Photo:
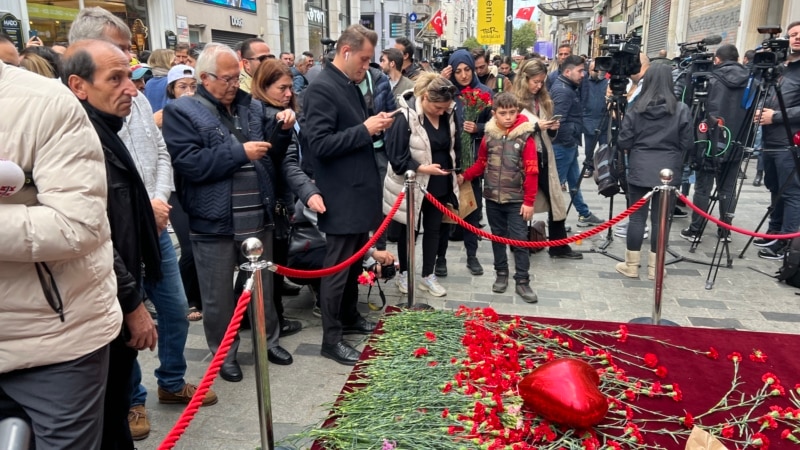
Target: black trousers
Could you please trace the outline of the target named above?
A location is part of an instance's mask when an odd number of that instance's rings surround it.
[[[551,208],[548,212],[548,240],[557,240],[566,238],[567,236],[565,223],[566,219],[558,221],[554,221],[552,211],[552,206],[554,201],[549,188],[549,168],[546,162],[547,154],[543,152],[538,155],[540,159],[538,182],[538,190],[537,195],[543,195],[548,198]],[[549,254],[554,255],[569,253],[571,249],[568,244],[563,246],[549,247],[548,250]],[[555,170],[554,166],[551,170]]]
[[[110,357],[104,405],[105,410],[104,414],[103,433],[101,450],[133,450],[134,447],[127,418],[130,407],[130,401],[132,392],[131,379],[133,368],[138,352],[125,344],[125,333],[122,333],[110,343]]]
[[[358,295],[358,285],[357,278],[363,269],[361,260],[358,260],[346,269],[322,279],[320,296],[323,328],[323,345],[334,345],[342,340],[342,328],[357,321],[360,317],[357,307]],[[324,267],[331,267],[349,258],[368,242],[369,237],[368,233],[360,233],[356,234],[336,235],[326,234],[327,246]]]
[[[421,221],[424,232],[422,242],[422,276],[425,277],[433,273],[436,257],[445,258],[447,245],[444,246],[444,251],[440,251],[442,241],[446,244],[447,242],[446,235],[441,234],[442,227],[446,227],[445,230],[449,232],[449,228],[446,224],[442,224],[443,213],[434,206],[425,198],[421,205]],[[407,226],[399,225],[402,229],[401,238],[398,242],[398,258],[401,272],[415,269],[408,267],[408,249]],[[441,240],[440,236],[446,236]],[[442,202],[443,198],[438,200]]]

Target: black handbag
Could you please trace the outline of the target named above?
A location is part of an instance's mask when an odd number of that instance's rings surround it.
[[[295,255],[301,253],[308,252],[315,249],[326,247],[326,240],[324,235],[312,224],[308,222],[292,223],[289,235],[289,255]]]
[[[529,231],[529,241],[534,242],[547,241],[546,226],[544,221],[532,221],[528,227]],[[531,254],[537,253],[543,250],[545,247],[537,248],[532,247],[529,249]]]
[[[273,238],[277,240],[285,240],[289,238],[290,230],[290,222],[288,214],[288,211],[284,205],[278,203],[275,208],[275,212],[273,216],[274,225]]]

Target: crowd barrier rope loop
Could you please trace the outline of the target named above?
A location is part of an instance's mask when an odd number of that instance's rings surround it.
[[[477,235],[490,240],[504,244],[518,247],[529,248],[538,248],[553,247],[565,245],[579,241],[600,233],[605,230],[615,225],[646,204],[652,195],[654,191],[649,192],[642,198],[627,209],[618,215],[608,221],[582,233],[563,239],[543,241],[524,241],[514,240],[494,235],[471,225],[462,219],[443,205],[431,194],[425,191],[425,198],[444,214],[459,225]]]
[[[186,430],[201,406],[203,400],[218,374],[237,333],[238,333],[243,316],[251,300],[251,290],[245,290],[240,297],[222,341],[196,391],[191,400],[173,427],[158,447],[159,450],[172,450]]]
[[[368,250],[373,247],[380,237],[386,230],[402,203],[405,196],[405,188],[400,193],[395,203],[380,226],[369,241],[357,252],[349,258],[332,267],[314,270],[299,270],[290,268],[272,263],[268,263],[268,269],[280,275],[298,278],[318,278],[331,275],[345,269],[361,259]]]
[[[703,217],[721,227],[737,233],[757,238],[770,239],[791,239],[800,237],[800,232],[788,234],[780,234],[780,235],[761,233],[737,227],[724,222],[718,218],[714,217],[692,203],[685,195],[678,193],[678,198],[682,201],[694,211]]]

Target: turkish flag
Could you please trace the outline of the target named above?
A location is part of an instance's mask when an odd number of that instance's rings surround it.
[[[432,17],[430,23],[431,25],[438,36],[442,36],[444,33],[444,28],[446,24],[446,16],[441,9]]]
[[[520,8],[517,12],[515,18],[520,19],[527,21],[530,21],[535,8],[535,6],[531,6],[531,7]]]

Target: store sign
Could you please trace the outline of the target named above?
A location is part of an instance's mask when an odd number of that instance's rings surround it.
[[[486,0],[478,2],[477,23],[477,38],[478,42],[484,45],[503,44],[505,41],[505,28],[506,24],[505,15],[505,0]]]
[[[324,11],[318,8],[311,6],[309,6],[307,13],[308,20],[310,24],[312,24],[320,26],[324,25],[325,19],[325,15]]]
[[[374,30],[374,15],[361,15],[359,23],[366,28],[372,30]]]
[[[240,28],[244,27],[244,19],[240,17],[230,16],[230,26]]]
[[[33,3],[28,3],[28,14],[30,18],[46,19],[70,21],[73,21],[77,16],[79,9],[75,8],[69,8]]]
[[[627,23],[627,30],[631,31],[643,26],[644,10],[644,2],[645,1],[641,0],[636,2],[634,6],[628,10]]]
[[[187,16],[182,16],[178,15],[176,18],[176,22],[178,33],[177,39],[179,43],[190,43],[190,38],[189,31],[188,20]]]

